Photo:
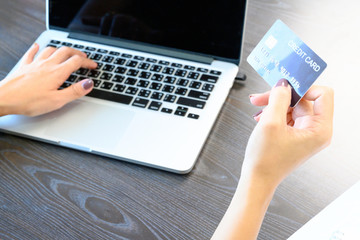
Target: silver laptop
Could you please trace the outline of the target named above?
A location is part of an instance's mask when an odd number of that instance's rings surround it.
[[[47,29],[36,41],[42,49],[48,46],[58,47],[69,46],[85,52],[88,57],[99,63],[98,70],[80,69],[72,74],[62,86],[64,88],[85,78],[93,78],[95,85],[94,90],[88,95],[67,105],[60,110],[37,117],[28,117],[16,115],[0,117],[0,129],[5,132],[91,153],[140,164],[178,173],[188,173],[193,167],[205,141],[230,90],[237,72],[240,59],[246,6],[246,1],[240,0],[184,0],[176,1],[154,0],[47,0]]]

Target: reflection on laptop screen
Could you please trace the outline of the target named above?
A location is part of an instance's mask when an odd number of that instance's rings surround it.
[[[232,59],[239,59],[244,19],[244,9],[246,4],[244,0],[49,0],[49,24],[51,29],[66,29],[70,32],[90,33],[100,35],[153,44],[215,56]]]

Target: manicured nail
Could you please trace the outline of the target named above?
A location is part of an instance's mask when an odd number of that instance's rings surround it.
[[[83,81],[82,86],[84,90],[88,90],[88,89],[92,88],[94,83],[93,82],[91,79],[88,79]]]
[[[253,115],[253,119],[254,118],[260,115],[263,111],[264,110],[260,110],[260,111]]]
[[[284,79],[280,79],[275,86],[275,87],[284,86],[282,87],[287,87],[288,85],[288,81],[287,80],[283,78]]]

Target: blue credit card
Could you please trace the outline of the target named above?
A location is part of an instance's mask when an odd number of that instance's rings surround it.
[[[326,68],[327,64],[313,51],[291,30],[281,21],[281,20],[277,20],[248,57],[247,61],[255,70],[270,86],[274,86],[281,78],[287,79],[292,88],[292,94],[291,107],[295,106],[298,102],[305,94],[311,86],[324,70]]]

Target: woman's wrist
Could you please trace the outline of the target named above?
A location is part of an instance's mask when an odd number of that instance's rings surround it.
[[[5,80],[5,79],[0,82],[0,85],[0,117],[3,116],[7,115],[12,114],[11,107],[9,104],[9,100],[7,96],[6,98],[6,90],[4,84],[1,84],[1,82],[4,82]]]

